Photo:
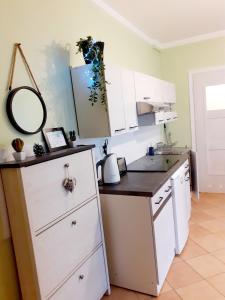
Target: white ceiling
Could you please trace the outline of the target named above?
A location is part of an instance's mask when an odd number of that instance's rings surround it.
[[[162,47],[172,46],[176,44],[181,44],[194,41],[218,36],[225,35],[225,0],[102,0],[93,0],[98,4],[104,8],[110,13],[128,25],[132,29],[150,41],[153,41]]]

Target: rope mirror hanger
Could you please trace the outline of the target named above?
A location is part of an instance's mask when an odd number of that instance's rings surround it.
[[[6,106],[6,110],[8,118],[12,126],[18,131],[24,134],[34,134],[40,132],[43,128],[46,122],[47,118],[47,112],[45,104],[33,75],[25,57],[21,48],[21,44],[17,43],[14,46],[12,61],[9,77],[8,88],[9,93],[7,97]],[[28,86],[23,86],[12,89],[12,85],[15,66],[17,50],[19,51],[28,73],[34,84],[36,89]],[[35,114],[31,114],[30,109],[35,110]]]

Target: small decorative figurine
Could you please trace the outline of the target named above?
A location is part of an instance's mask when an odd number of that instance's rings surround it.
[[[69,131],[69,144],[71,148],[76,147],[76,134],[74,130],[73,131]]]
[[[13,140],[11,144],[13,148],[16,152],[13,153],[13,156],[16,161],[20,161],[25,160],[26,156],[26,154],[23,150],[24,143],[22,139],[18,138],[17,138]]]
[[[66,191],[68,191],[72,193],[76,185],[76,179],[71,177],[70,178],[69,171],[69,164],[65,164],[65,166],[64,166],[66,170],[66,177],[63,181],[63,185]]]
[[[45,154],[45,151],[43,146],[39,144],[35,143],[33,147],[33,149],[35,156],[39,157]]]

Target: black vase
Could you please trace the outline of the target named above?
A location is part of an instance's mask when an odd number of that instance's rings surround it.
[[[95,43],[94,43],[91,49],[89,47],[89,43],[87,42],[83,42],[82,47],[82,49],[84,60],[86,64],[90,64],[94,62],[92,61],[96,59],[96,52],[97,54],[97,58],[99,62],[104,60],[103,59],[104,43],[104,42],[99,41]]]

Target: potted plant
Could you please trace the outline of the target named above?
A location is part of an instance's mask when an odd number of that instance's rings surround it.
[[[13,156],[16,161],[18,161],[25,160],[26,156],[26,154],[23,150],[24,143],[22,139],[18,138],[17,138],[13,140],[11,144],[13,148],[16,152],[13,153]]]
[[[75,44],[78,48],[77,54],[78,53],[82,52],[84,59],[86,64],[92,64],[91,70],[93,74],[92,78],[92,82],[90,86],[88,86],[88,87],[90,91],[90,95],[88,100],[90,101],[92,106],[100,100],[101,104],[106,105],[106,84],[108,83],[105,79],[105,73],[104,75],[105,66],[103,60],[103,58],[104,42],[98,41],[94,41],[92,37],[90,36],[89,36],[85,39],[80,38],[80,40]]]

